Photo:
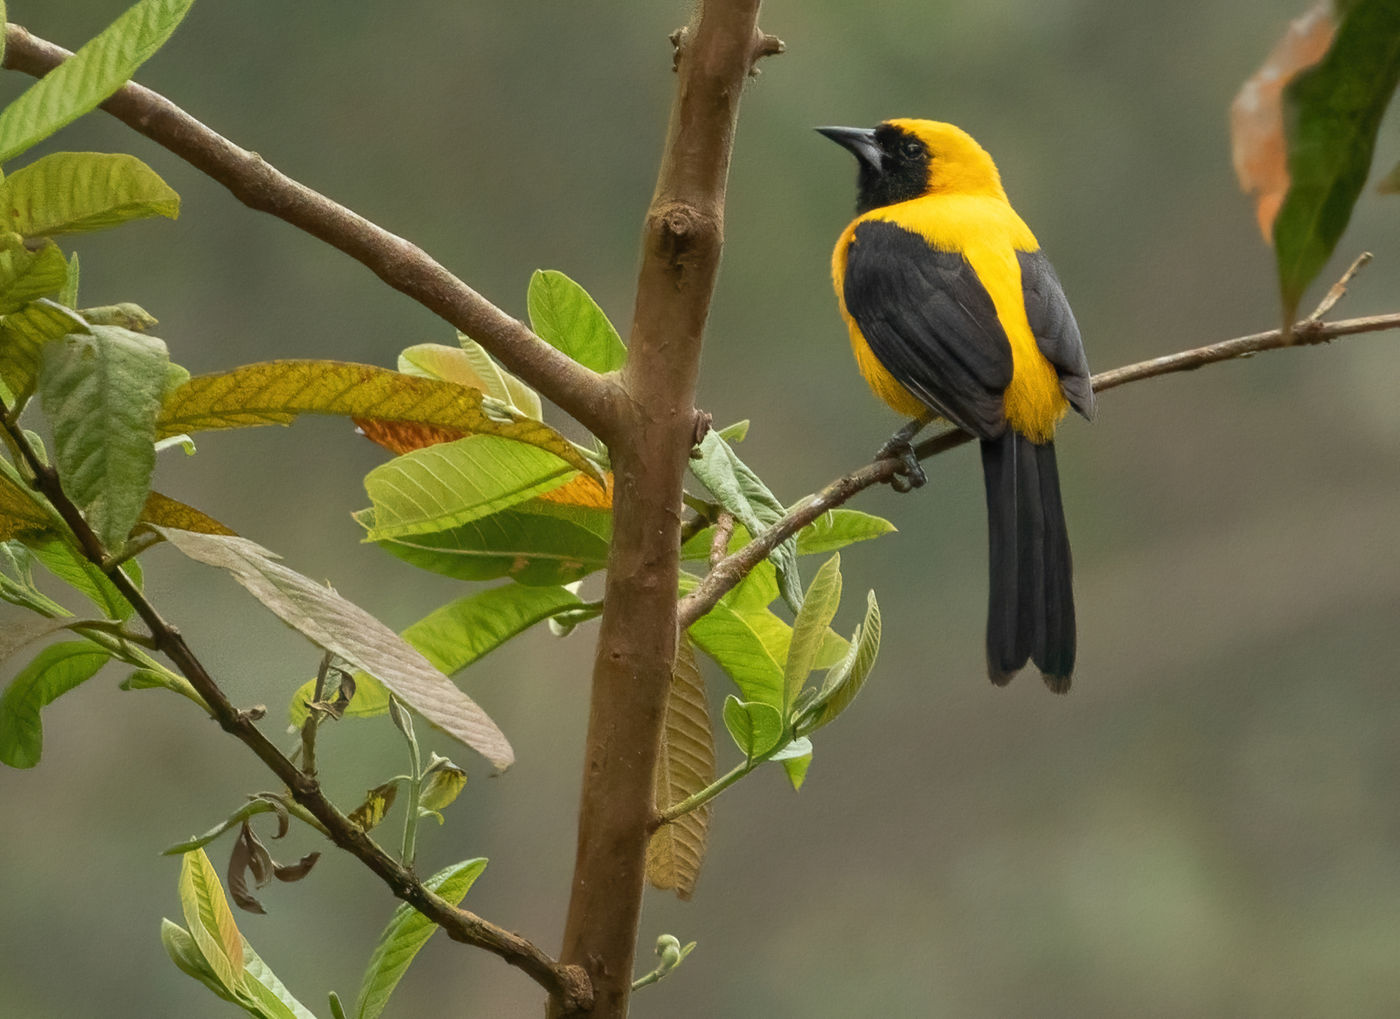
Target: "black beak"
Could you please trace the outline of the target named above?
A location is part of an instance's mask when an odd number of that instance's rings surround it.
[[[816,131],[850,151],[861,163],[877,171],[881,170],[882,152],[876,141],[874,129],[843,127],[817,127]]]

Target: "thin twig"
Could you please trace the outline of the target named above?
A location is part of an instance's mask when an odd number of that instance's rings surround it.
[[[275,216],[333,246],[366,266],[388,285],[412,298],[482,345],[504,365],[607,442],[612,438],[618,418],[618,387],[615,380],[588,370],[539,338],[521,322],[500,309],[414,245],[280,172],[256,153],[243,149],[209,128],[161,95],[132,81],[120,89],[100,107],[227,188],[242,204]],[[6,28],[3,66],[39,77],[54,69],[73,54],[10,23]]]
[[[1306,322],[1313,323],[1320,321],[1336,304],[1344,296],[1351,281],[1373,258],[1371,252],[1362,252],[1353,262],[1338,281],[1332,286],[1314,311],[1307,317]]]
[[[719,561],[697,587],[679,601],[679,625],[683,630],[701,617],[781,543],[827,511],[841,505],[866,488],[888,481],[900,467],[896,460],[882,458],[837,479],[804,500],[741,549]],[[1209,364],[1247,357],[1263,351],[1324,343],[1343,337],[1400,327],[1400,313],[1322,323],[1304,319],[1287,338],[1281,329],[1245,336],[1113,369],[1092,377],[1093,390],[1098,393],[1139,380],[1196,369]],[[917,445],[915,452],[920,461],[972,441],[973,436],[960,430],[948,430]],[[1359,265],[1348,271],[1342,282],[1349,280]]]
[[[450,903],[425,887],[413,874],[382,850],[360,827],[349,820],[325,796],[318,782],[281,753],[254,724],[259,712],[237,710],[186,643],[178,630],[164,619],[149,600],[121,569],[113,566],[99,538],[63,490],[57,472],[39,458],[22,429],[8,419],[8,407],[0,406],[0,423],[33,474],[33,487],[48,499],[72,533],[85,557],[100,568],[150,629],[153,646],[172,661],[205,702],[222,728],[249,747],[286,786],[295,800],[313,816],[334,844],[358,858],[399,897],[444,929],[452,939],[491,951],[528,974],[552,995],[586,1009],[593,996],[591,983],[583,967],[560,965],[531,942]]]

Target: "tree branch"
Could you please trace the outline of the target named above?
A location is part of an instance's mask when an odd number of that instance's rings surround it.
[[[384,281],[482,344],[500,362],[608,443],[616,430],[617,380],[589,371],[541,339],[519,321],[497,307],[416,246],[281,173],[254,152],[247,151],[218,134],[157,93],[131,81],[100,107],[226,187],[242,204],[277,217],[323,241],[362,263]],[[18,25],[7,24],[3,66],[40,78],[73,55],[68,50],[36,37]]]
[[[800,502],[781,519],[736,552],[716,563],[698,586],[679,601],[678,623],[683,630],[705,614],[783,541],[831,509],[840,506],[862,490],[890,480],[900,467],[899,460],[882,458],[837,479]],[[1323,323],[1309,317],[1286,335],[1281,329],[1240,337],[1113,369],[1093,376],[1093,389],[1097,394],[1135,381],[1196,369],[1214,363],[1249,357],[1263,351],[1325,343],[1337,338],[1400,327],[1400,313]],[[970,442],[974,436],[954,428],[916,445],[915,453],[920,461]],[[1353,267],[1338,285],[1349,281]],[[1325,309],[1336,301],[1329,295]]]
[[[202,698],[221,728],[245,744],[286,786],[295,800],[323,826],[326,835],[336,846],[354,855],[390,887],[394,894],[444,929],[453,940],[485,949],[525,972],[552,995],[586,1009],[594,996],[584,968],[557,963],[529,941],[439,897],[390,856],[327,799],[315,778],[301,770],[261,733],[250,713],[236,709],[172,624],[167,622],[143,593],[114,562],[77,507],[63,490],[56,470],[40,460],[18,424],[10,420],[9,408],[0,405],[0,424],[34,476],[31,485],[51,503],[75,537],[85,557],[102,570],[149,628],[153,647],[171,660]]]
[[[757,58],[779,47],[756,30],[758,0],[705,0],[692,26],[670,37],[676,49],[677,91],[656,188],[646,216],[634,318],[623,375],[625,418],[610,449],[615,477],[614,519],[602,619],[594,667],[574,879],[560,960],[587,966],[597,997],[592,1019],[620,1019],[627,1011],[645,875],[645,851],[654,818],[654,777],[676,649],[676,605],[684,475],[700,418],[693,404],[701,343],[722,246],[725,188],[740,97]],[[553,1000],[548,1013],[556,1019],[581,1013]]]

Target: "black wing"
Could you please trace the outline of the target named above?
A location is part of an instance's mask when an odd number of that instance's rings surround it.
[[[844,286],[845,305],[877,359],[905,387],[932,410],[980,438],[994,438],[1005,430],[1003,393],[1012,380],[1013,364],[1010,345],[991,299],[972,267],[960,253],[934,250],[922,236],[889,222],[874,220],[858,225],[848,248]]]
[[[1040,350],[1056,369],[1062,390],[1072,406],[1088,419],[1092,419],[1096,407],[1089,377],[1089,370],[1078,327],[1055,271],[1042,251],[1017,253],[1021,269],[1024,303],[1030,327]]]

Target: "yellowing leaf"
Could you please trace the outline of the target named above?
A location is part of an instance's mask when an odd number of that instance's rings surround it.
[[[390,781],[367,791],[364,801],[347,817],[367,833],[382,822],[395,800],[398,787],[397,781]]]
[[[5,541],[20,535],[41,533],[53,526],[54,521],[37,495],[6,472],[0,472],[0,541]]]
[[[152,490],[148,496],[140,516],[140,522],[160,526],[206,534],[235,535],[234,531],[195,508]]]
[[[498,436],[543,449],[590,476],[599,477],[596,468],[562,435],[540,422],[499,407],[485,409],[481,392],[451,383],[358,363],[316,360],[285,360],[250,364],[227,372],[194,377],[168,395],[158,426],[159,437],[194,431],[290,423],[297,415],[311,413],[419,425],[474,434]]]
[[[655,801],[659,811],[676,804],[711,784],[715,778],[716,762],[711,720],[706,700],[704,685],[690,640],[681,637],[667,703],[662,745],[657,767]],[[705,852],[711,805],[705,804],[663,825],[652,836],[647,846],[646,875],[652,885],[660,889],[674,889],[679,899],[688,900],[692,895]]]
[[[237,927],[214,868],[201,849],[184,854],[179,881],[179,892],[184,915],[190,933],[205,961],[224,987],[236,993],[243,987],[244,958],[242,937]]]
[[[175,219],[179,210],[179,197],[152,169],[135,156],[119,154],[59,152],[50,154],[9,174],[0,186],[0,208],[8,218],[10,228],[26,238],[93,231],[110,227],[132,220],[157,215]]]

